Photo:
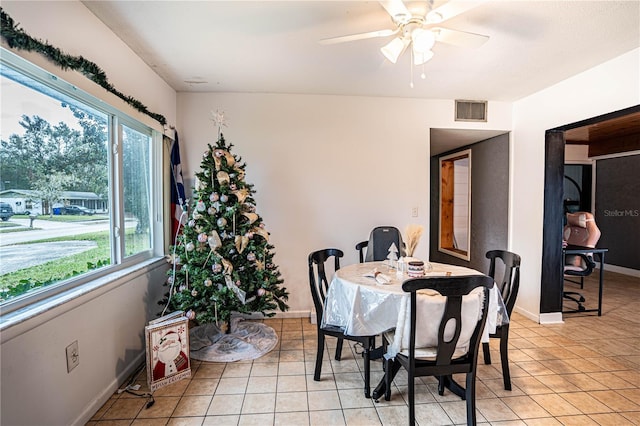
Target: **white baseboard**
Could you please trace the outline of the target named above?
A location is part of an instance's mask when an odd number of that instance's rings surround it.
[[[614,265],[606,264],[605,262],[605,268],[604,266],[605,271],[608,271],[618,273],[625,275],[636,277],[640,277],[640,270],[633,269]]]
[[[95,414],[109,399],[119,388],[120,384],[125,382],[136,370],[142,363],[146,363],[146,352],[143,350],[115,379],[99,394],[98,394],[79,416],[73,424],[76,425],[86,425]]]
[[[550,324],[560,324],[564,323],[562,315],[562,312],[556,312],[552,313],[541,313],[539,317],[539,322],[541,325]]]

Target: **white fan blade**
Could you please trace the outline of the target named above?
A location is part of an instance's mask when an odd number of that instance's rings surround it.
[[[410,12],[407,8],[402,0],[380,0],[380,4],[382,5],[396,23],[396,17],[403,17],[408,20],[411,16]]]
[[[377,31],[342,36],[324,39],[321,40],[317,43],[324,45],[328,45],[359,40],[380,37],[385,37],[393,35],[397,33],[399,29],[386,29]]]
[[[438,27],[432,29],[436,36],[436,41],[457,46],[475,48],[479,47],[485,43],[489,38],[488,36],[467,32]]]
[[[478,6],[487,1],[488,0],[451,0],[433,10],[427,14],[426,19],[427,23],[440,23],[466,12]]]

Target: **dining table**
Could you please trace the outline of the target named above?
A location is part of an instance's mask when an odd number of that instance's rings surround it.
[[[326,295],[321,327],[336,326],[341,328],[346,335],[357,336],[373,336],[395,329],[394,340],[385,349],[379,348],[371,355],[372,359],[383,357],[392,358],[401,350],[404,334],[408,334],[408,319],[410,303],[410,293],[403,292],[402,283],[411,277],[405,271],[398,271],[390,261],[379,261],[353,264],[342,267],[335,272]],[[490,290],[487,318],[482,337],[483,342],[489,342],[489,334],[495,333],[497,326],[507,324],[509,320],[498,286],[494,284]],[[444,310],[445,298],[437,293],[423,292],[425,296],[421,305],[422,318],[436,318],[432,321],[426,320],[421,322],[421,328],[431,329],[426,333],[433,333],[433,337],[437,342],[437,331],[441,315]],[[433,277],[475,275],[484,275],[480,272],[471,268],[441,263],[425,262],[424,277]],[[373,394],[374,398],[381,393],[380,383]],[[464,298],[463,300],[463,319],[464,315]]]

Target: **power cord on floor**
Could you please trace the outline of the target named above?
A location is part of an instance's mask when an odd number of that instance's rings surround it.
[[[149,392],[141,393],[136,392],[140,389],[140,384],[133,384],[137,379],[147,363],[143,362],[134,372],[129,380],[127,384],[124,388],[118,389],[117,393],[120,394],[124,392],[135,396],[147,398],[146,409],[148,409],[155,404],[155,400],[152,393]]]

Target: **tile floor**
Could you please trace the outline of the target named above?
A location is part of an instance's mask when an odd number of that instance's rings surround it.
[[[510,354],[513,391],[504,391],[502,384],[497,341],[491,341],[493,365],[485,365],[480,361],[477,383],[477,411],[479,424],[508,425],[640,425],[640,279],[606,272],[602,316],[579,314],[566,316],[564,325],[540,325],[518,314],[513,315],[510,330]],[[406,391],[406,375],[398,374],[391,401],[365,399],[362,390],[362,358],[354,353],[353,347],[345,344],[342,361],[337,362],[330,355],[334,342],[329,342],[328,352],[324,359],[322,381],[313,381],[317,329],[306,319],[270,319],[265,321],[279,333],[279,347],[262,358],[247,362],[225,363],[192,362],[192,379],[185,379],[155,392],[155,405],[145,409],[146,400],[126,393],[114,394],[94,416],[88,425],[357,425],[405,425],[408,421],[408,409],[404,398]],[[417,398],[417,420],[420,425],[440,425],[465,424],[465,403],[449,393],[439,397],[433,378],[418,378],[416,382]],[[584,293],[595,303],[596,280],[589,279]],[[382,377],[381,363],[375,361],[372,365],[372,384]],[[143,374],[137,380],[145,388],[146,379]]]

